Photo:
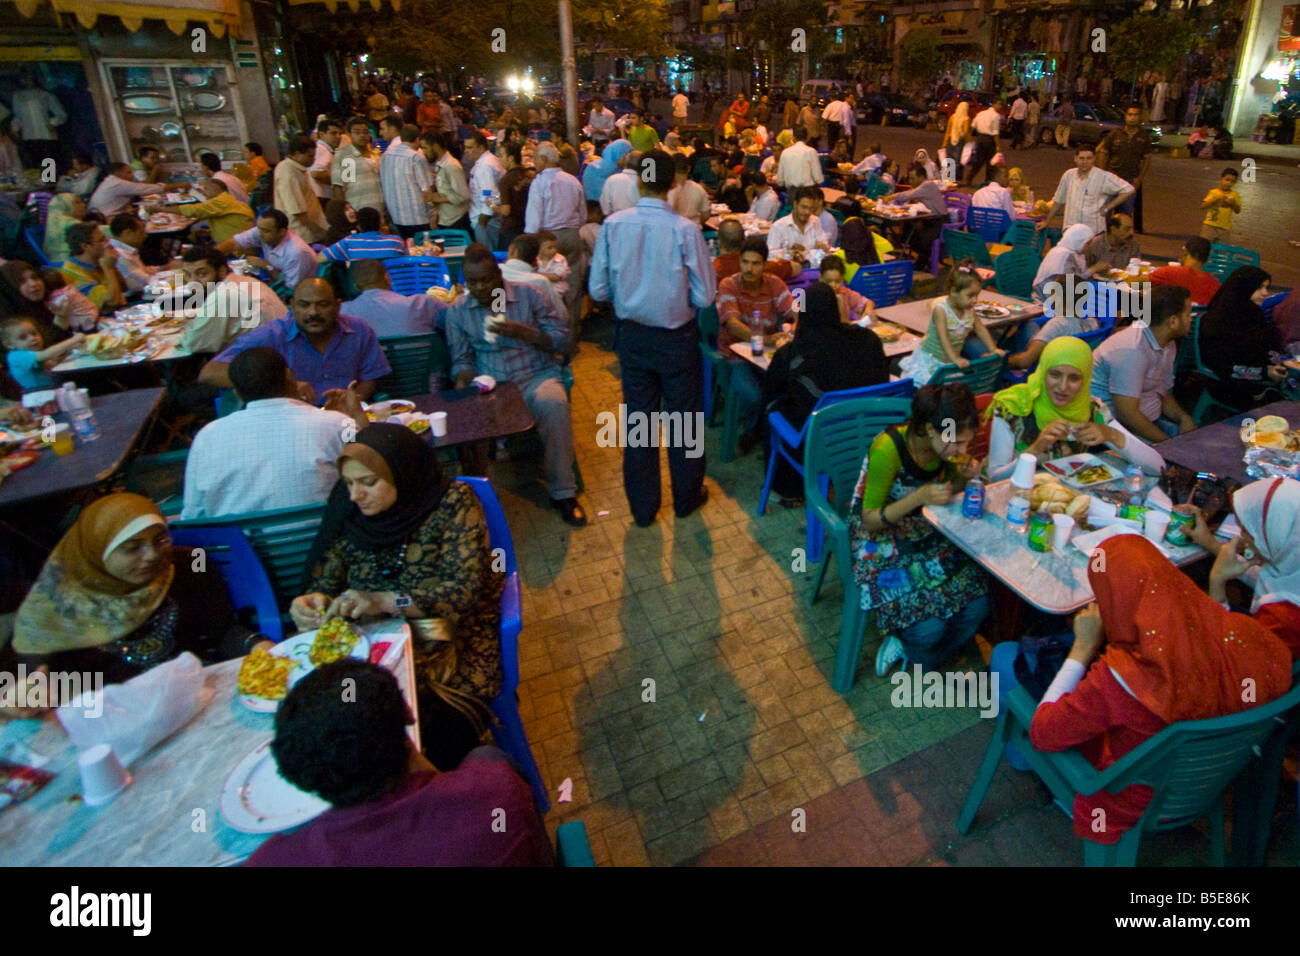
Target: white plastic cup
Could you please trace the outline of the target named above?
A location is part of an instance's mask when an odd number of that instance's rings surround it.
[[[1159,544],[1163,541],[1171,520],[1170,515],[1165,512],[1149,508],[1145,515],[1143,528],[1145,536],[1154,543]]]
[[[89,807],[99,807],[112,801],[131,783],[131,777],[114,754],[109,744],[101,743],[79,753],[78,760],[82,784],[83,802]]]
[[[1034,476],[1037,470],[1038,461],[1034,454],[1026,452],[1021,454],[1019,458],[1011,479],[1012,486],[1023,489],[1032,489],[1034,485]]]
[[[448,432],[448,414],[444,411],[436,411],[430,414],[431,433],[436,437],[445,437]]]
[[[1066,514],[1053,514],[1054,529],[1053,546],[1055,550],[1063,551],[1068,543],[1075,525],[1075,519]]]

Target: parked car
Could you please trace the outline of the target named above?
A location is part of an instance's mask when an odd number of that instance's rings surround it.
[[[804,82],[800,89],[799,98],[800,102],[810,102],[823,105],[829,101],[832,92],[837,90],[846,91],[853,87],[847,80],[812,79]]]
[[[858,105],[857,114],[858,124],[903,125],[923,130],[930,121],[930,114],[928,108],[903,94],[891,92],[867,94]]]
[[[1108,133],[1124,127],[1124,113],[1108,106],[1077,101],[1073,105],[1075,117],[1070,123],[1070,142],[1074,144],[1085,143],[1098,144]],[[1056,128],[1058,124],[1056,111],[1042,115],[1040,123],[1039,141],[1043,144],[1051,144],[1054,140]],[[1158,144],[1162,134],[1159,126],[1145,121],[1141,126],[1148,134],[1153,144]]]
[[[996,102],[993,94],[983,91],[949,90],[932,109],[944,117],[944,121],[951,116],[959,103],[964,101],[972,104],[970,111],[972,116]]]

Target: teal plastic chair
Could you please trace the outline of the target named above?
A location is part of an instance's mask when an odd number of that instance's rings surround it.
[[[556,830],[556,851],[557,865],[563,867],[596,867],[591,850],[585,825],[582,821],[570,821],[558,826]]]
[[[1201,390],[1191,414],[1197,426],[1207,424],[1213,415],[1221,418],[1238,414],[1242,411],[1218,400],[1212,396],[1208,387],[1203,384]],[[1219,376],[1205,365],[1199,341],[1201,322],[1205,311],[1203,307],[1194,307],[1192,311],[1192,326],[1188,339],[1195,371],[1203,383],[1220,381]]]
[[[440,229],[425,230],[422,235],[423,239],[430,241],[441,241],[447,246],[466,247],[474,242],[472,235],[467,231],[459,229]],[[421,243],[421,234],[416,233],[416,245]]]
[[[172,523],[172,528],[203,527],[239,527],[248,539],[269,577],[282,612],[286,612],[292,600],[304,592],[309,570],[305,567],[307,555],[315,538],[324,514],[325,503],[294,508],[274,510]]]
[[[1133,784],[1143,783],[1155,789],[1154,797],[1138,823],[1114,844],[1106,845],[1083,839],[1085,866],[1135,866],[1143,835],[1181,828],[1208,817],[1213,865],[1225,865],[1224,790],[1248,769],[1255,757],[1280,729],[1278,722],[1300,703],[1300,683],[1278,700],[1231,716],[1172,724],[1101,772],[1076,750],[1053,753],[1035,751],[1028,734],[1037,703],[1023,687],[1012,688],[1007,694],[986,753],[957,821],[959,831],[966,834],[987,792],[1008,744],[1021,754],[1063,807],[1072,807],[1075,794],[1116,793]],[[1240,792],[1234,798],[1255,799]],[[1276,774],[1270,785],[1276,791]]]
[[[697,320],[700,332],[700,346],[703,364],[703,394],[704,413],[709,424],[713,424],[717,403],[729,387],[729,375],[730,371],[727,360],[717,348],[717,339],[719,331],[719,319],[715,305],[711,305],[698,311]]]
[[[837,692],[846,693],[852,688],[867,621],[867,612],[860,609],[860,596],[853,572],[852,546],[847,519],[854,488],[872,442],[887,426],[907,420],[911,409],[911,400],[902,398],[859,398],[838,403],[816,411],[810,416],[804,454],[804,485],[806,502],[825,530],[830,545],[825,548],[809,601],[816,602],[830,560],[833,555],[844,591],[841,621],[832,685]],[[834,502],[829,496],[834,488]]]
[[[346,302],[356,298],[360,293],[352,279],[347,262],[337,262],[327,261],[318,265],[317,276],[330,282],[340,299]]]
[[[867,198],[874,200],[882,198],[892,194],[895,190],[895,187],[881,177],[877,176],[867,181],[864,191]]]
[[[1026,247],[1014,247],[1000,255],[995,261],[995,287],[1000,294],[1007,295],[1026,301],[1032,301],[1033,280],[1041,264],[1041,257],[1033,250]]]
[[[993,353],[972,360],[968,369],[962,369],[955,365],[947,364],[940,366],[931,378],[929,384],[938,385],[958,383],[965,384],[975,396],[995,391],[999,388],[1005,369],[1006,357]]]
[[[1025,220],[1016,220],[1010,224],[1000,240],[1002,244],[1017,247],[1030,248],[1041,257],[1046,238],[1045,231],[1036,230],[1036,222]]]
[[[1260,267],[1260,257],[1259,252],[1242,247],[1216,243],[1211,246],[1210,256],[1205,265],[1204,270],[1222,282],[1238,268],[1244,265]]]
[[[994,263],[984,242],[978,235],[957,229],[944,229],[942,233],[943,245],[945,255],[951,258],[953,263],[969,258],[978,266],[986,268],[994,268]]]
[[[425,395],[431,391],[430,378],[435,375],[441,376],[449,371],[451,362],[447,345],[436,332],[381,339],[380,344],[392,369],[391,373],[376,382],[376,400]]]

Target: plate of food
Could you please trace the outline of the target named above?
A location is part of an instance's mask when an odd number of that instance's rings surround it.
[[[883,343],[891,343],[899,340],[906,331],[902,328],[889,322],[874,322],[867,326]]]
[[[1250,444],[1262,447],[1291,452],[1300,451],[1300,430],[1292,430],[1287,420],[1277,415],[1267,415],[1257,420],[1249,432],[1244,426],[1242,432],[1243,440]]]
[[[4,467],[7,474],[28,467],[36,462],[39,457],[39,453],[35,451],[20,451],[0,457],[0,466]]]
[[[317,630],[306,631],[285,639],[270,649],[256,649],[245,658],[238,675],[237,688],[239,701],[250,710],[261,713],[273,713],[294,684],[317,666],[348,656],[362,660],[368,659],[370,652],[370,640],[365,631],[343,618],[334,618]]]
[[[995,303],[987,302],[977,302],[973,308],[976,315],[983,319],[990,319],[1005,318],[1011,315],[1011,311],[1006,307]]]
[[[1095,455],[1082,454],[1043,463],[1043,468],[1069,487],[1079,489],[1107,483],[1123,477],[1123,472]]]
[[[220,798],[221,818],[234,829],[245,833],[270,834],[298,826],[316,817],[329,808],[329,804],[315,795],[302,791],[288,783],[280,774],[271,750],[271,740],[267,740],[241,759],[226,780]]]
[[[416,406],[412,401],[395,399],[378,402],[363,406],[369,420],[382,422],[387,420],[395,414],[413,412]]]

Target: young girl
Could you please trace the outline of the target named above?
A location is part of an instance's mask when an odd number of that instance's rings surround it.
[[[556,238],[553,232],[543,230],[538,233],[539,247],[537,271],[554,284],[555,290],[562,300],[567,294],[569,287],[567,278],[571,271],[566,258],[558,252]]]
[[[68,284],[59,270],[50,268],[42,271],[38,280],[42,283],[48,294],[45,302],[54,318],[55,325],[60,328],[82,332],[93,332],[98,327],[99,311],[90,299],[78,290]]]
[[[936,301],[932,308],[930,326],[920,348],[899,362],[902,374],[912,377],[916,388],[927,384],[941,365],[951,364],[963,369],[970,367],[970,361],[962,357],[962,348],[973,330],[990,354],[1006,355],[1005,350],[998,348],[982,322],[977,319],[972,310],[982,286],[973,261],[967,258],[954,267],[947,278],[947,297]]]
[[[85,336],[79,333],[49,348],[45,348],[44,339],[33,320],[18,318],[5,321],[0,327],[0,338],[7,352],[6,360],[9,371],[16,382],[26,391],[56,388],[57,382],[47,371],[54,367],[67,352],[85,344]]]
[[[845,262],[838,254],[823,258],[820,268],[820,278],[836,293],[842,322],[854,322],[871,315],[874,310],[874,303],[870,299],[851,289],[844,282]]]

